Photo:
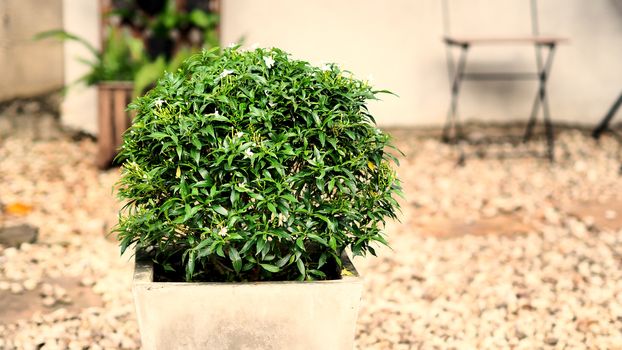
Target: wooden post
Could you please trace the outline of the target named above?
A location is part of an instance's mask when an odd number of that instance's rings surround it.
[[[122,135],[129,127],[131,123],[131,115],[126,111],[127,105],[131,102],[133,87],[132,82],[106,82],[98,84],[99,98],[98,122],[99,128],[98,146],[99,150],[96,165],[101,169],[105,169],[110,166],[119,149],[122,144]]]

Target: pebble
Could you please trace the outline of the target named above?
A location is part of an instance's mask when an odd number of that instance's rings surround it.
[[[17,283],[11,283],[10,285],[10,289],[11,293],[18,294],[22,292],[23,292],[24,289],[21,284]]]
[[[617,172],[620,164],[616,141],[604,137],[598,145],[578,129],[559,131],[556,163],[531,158],[497,159],[489,156],[468,158],[464,167],[456,167],[456,151],[433,138],[412,136],[407,131],[394,130],[397,145],[405,154],[398,170],[406,196],[402,201],[402,222],[388,222],[385,229],[393,250],[378,247],[378,258],[354,259],[366,282],[357,324],[356,349],[401,349],[422,348],[493,349],[576,348],[614,348],[622,342],[622,271],[619,266],[622,249],[622,230],[597,231],[594,218],[569,216],[560,203],[607,199],[622,191],[622,181]],[[87,139],[77,141],[64,137],[34,142],[28,136],[9,136],[0,147],[0,181],[7,185],[0,194],[3,202],[21,202],[27,197],[34,210],[25,218],[4,217],[7,225],[27,223],[40,228],[39,241],[16,248],[0,248],[0,291],[37,290],[45,309],[29,318],[0,325],[0,349],[30,348],[53,349],[139,349],[140,341],[131,294],[132,265],[129,256],[119,258],[117,244],[103,237],[103,227],[113,227],[120,206],[109,192],[119,175],[117,170],[98,172],[93,163],[97,150],[95,143]],[[450,220],[473,224],[510,213],[534,228],[524,234],[459,235],[448,239],[427,235],[424,218]],[[101,295],[104,306],[73,310],[69,305],[73,292],[52,281],[58,278],[74,278],[81,286]],[[491,151],[525,150],[525,145],[490,145]],[[617,214],[603,213],[608,220],[617,220]]]
[[[23,286],[25,290],[31,291],[35,289],[37,287],[38,283],[38,282],[32,279],[28,279],[23,282]]]
[[[622,229],[601,231],[595,225],[595,217],[569,215],[561,204],[597,200],[607,203],[622,191],[622,179],[618,173],[621,161],[616,140],[604,137],[599,145],[579,131],[569,130],[558,134],[557,162],[553,164],[531,158],[520,159],[469,158],[463,167],[455,167],[456,152],[434,139],[408,137],[407,132],[396,131],[397,146],[406,154],[398,171],[407,197],[403,200],[403,223],[387,223],[386,229],[393,250],[380,250],[378,258],[354,259],[355,264],[365,278],[365,290],[357,327],[356,348],[399,348],[393,334],[408,334],[409,348],[508,349],[561,348],[615,348],[621,345],[614,340],[622,338],[622,289],[620,263],[622,240]],[[534,228],[522,235],[463,235],[450,238],[437,238],[426,232],[425,218],[430,216],[473,224],[480,220],[512,212]],[[413,307],[386,307],[387,299],[398,305],[413,305]],[[607,220],[617,220],[616,214],[604,212]],[[465,152],[474,148],[466,145]]]

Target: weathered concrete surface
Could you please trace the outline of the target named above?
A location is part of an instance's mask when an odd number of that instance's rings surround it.
[[[62,28],[62,0],[48,0],[44,1],[30,0],[1,0],[0,5],[0,63],[0,101],[17,97],[32,96],[60,88],[63,84],[63,44],[54,40],[32,41],[33,35],[46,30]]]
[[[152,282],[153,270],[149,262],[138,261],[136,269],[133,289],[143,349],[297,349],[353,349],[355,327],[363,285],[360,277],[347,276],[340,280],[309,282],[216,283],[172,283]]]

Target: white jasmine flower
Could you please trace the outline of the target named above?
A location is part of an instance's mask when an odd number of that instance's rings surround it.
[[[234,73],[234,71],[232,70],[225,69],[219,76],[221,79],[229,75]]]
[[[270,56],[264,56],[263,58],[264,62],[266,65],[269,70],[272,66],[273,66],[275,62],[273,58]]]
[[[240,131],[236,133],[236,137],[239,138],[243,137],[244,135],[244,133]]]
[[[228,231],[227,227],[223,227],[223,229],[222,227],[218,233],[220,236],[225,237],[227,235]]]
[[[215,116],[219,116],[220,115],[218,110],[215,110],[214,114]]]
[[[159,98],[155,100],[155,103],[156,107],[161,108],[162,104],[166,102],[165,101]]]
[[[332,70],[331,69],[331,65],[329,64],[323,64],[320,68],[320,70],[324,72]]]
[[[254,153],[253,154],[252,150],[249,148],[244,151],[244,158],[248,158],[252,157]]]
[[[232,42],[228,44],[227,47],[227,48],[231,48],[230,49],[235,47],[237,44],[238,43]]]

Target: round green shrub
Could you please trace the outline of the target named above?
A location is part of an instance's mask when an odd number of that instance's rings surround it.
[[[292,58],[280,49],[258,49],[250,52],[229,48],[222,51],[205,51],[190,58],[173,74],[168,74],[158,82],[157,86],[130,106],[137,113],[132,126],[125,134],[120,157],[123,163],[119,194],[127,203],[116,229],[122,250],[135,243],[142,247],[153,247],[154,260],[164,273],[173,271],[187,280],[214,281],[305,280],[337,278],[342,254],[347,247],[356,255],[375,254],[371,243],[386,243],[381,228],[387,218],[395,218],[399,207],[392,195],[400,193],[400,184],[390,163],[397,161],[388,151],[389,137],[377,128],[365,104],[379,92],[331,64],[319,68]]]

